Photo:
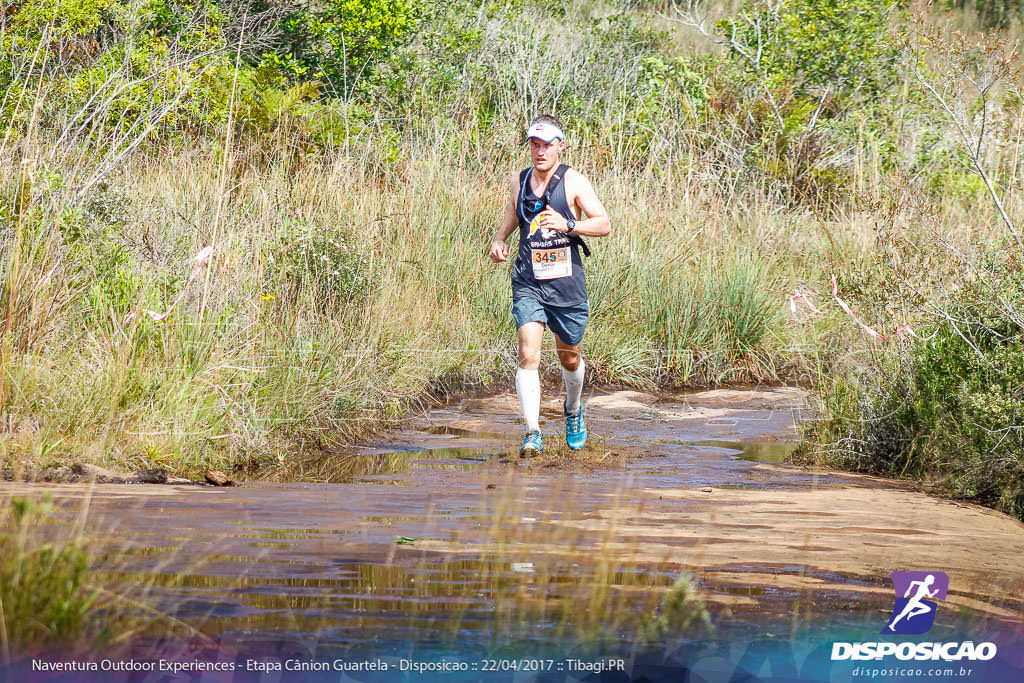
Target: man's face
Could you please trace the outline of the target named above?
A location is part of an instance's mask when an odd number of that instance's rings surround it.
[[[557,165],[560,153],[564,146],[564,142],[558,138],[554,138],[551,142],[546,142],[534,137],[529,137],[529,143],[532,160],[535,168],[539,171],[544,172]]]

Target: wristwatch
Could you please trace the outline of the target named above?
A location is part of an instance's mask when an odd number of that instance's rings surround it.
[[[576,224],[574,219],[570,218],[567,221],[567,229],[566,234],[568,234],[572,233],[574,229]]]

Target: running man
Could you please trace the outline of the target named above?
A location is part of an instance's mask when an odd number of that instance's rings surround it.
[[[903,618],[909,620],[916,616],[929,613],[933,608],[929,605],[924,603],[922,599],[934,597],[939,591],[937,587],[934,591],[928,589],[935,581],[935,576],[929,573],[923,581],[914,581],[909,584],[903,598],[910,598],[901,612],[888,626],[889,630],[895,632],[894,626]],[[915,596],[909,597],[911,593],[917,586]]]
[[[579,248],[588,249],[579,237],[604,237],[610,232],[610,219],[588,180],[582,174],[558,161],[565,144],[564,128],[556,116],[544,115],[534,120],[526,131],[533,166],[510,176],[511,196],[500,226],[492,241],[489,255],[496,264],[507,261],[510,251],[507,239],[518,226],[519,232],[518,254],[511,275],[513,304],[512,310],[518,332],[518,363],[516,387],[526,431],[520,454],[540,453],[543,449],[539,420],[541,390],[539,375],[541,345],[545,326],[550,327],[554,335],[566,391],[563,407],[566,420],[566,442],[571,449],[582,449],[587,439],[581,399],[584,377],[584,365],[580,348],[589,313],[586,285]]]

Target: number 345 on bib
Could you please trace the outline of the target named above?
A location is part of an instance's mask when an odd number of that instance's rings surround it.
[[[568,247],[553,249],[533,249],[533,269],[534,277],[539,280],[547,280],[572,276],[572,263]]]

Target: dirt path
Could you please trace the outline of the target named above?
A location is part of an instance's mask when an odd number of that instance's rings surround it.
[[[492,637],[497,620],[519,620],[527,637],[546,638],[562,612],[575,629],[602,628],[601,615],[571,617],[589,586],[609,588],[592,611],[612,614],[648,595],[647,611],[683,571],[689,571],[719,630],[796,631],[827,623],[878,631],[893,603],[890,571],[938,569],[951,577],[947,605],[935,622],[953,630],[985,622],[1020,631],[1024,618],[1024,524],[990,510],[931,497],[895,481],[780,465],[806,397],[798,389],[716,390],[666,397],[621,390],[588,397],[587,421],[594,438],[587,457],[615,466],[552,468],[503,456],[519,444],[514,395],[474,399],[411,418],[403,429],[334,457],[300,465],[305,483],[258,483],[231,489],[114,485],[4,486],[3,491],[53,490],[69,518],[88,500],[88,536],[105,549],[102,568],[123,582],[151,582],[150,596],[162,609],[210,634],[248,645],[313,634],[323,646],[362,642],[368,632],[397,649],[417,639],[435,640],[446,628],[468,643]],[[560,405],[553,401],[542,410],[550,448],[561,430]]]

